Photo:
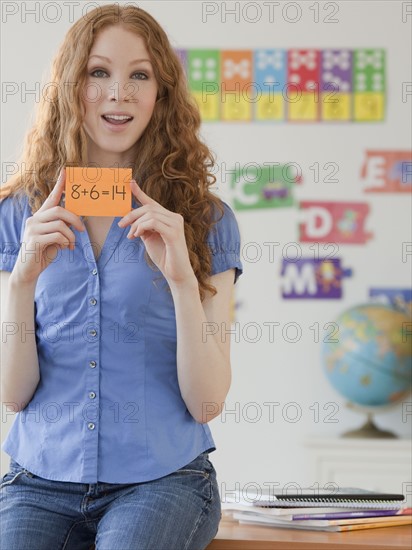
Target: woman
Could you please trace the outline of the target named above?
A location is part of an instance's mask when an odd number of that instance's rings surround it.
[[[162,28],[147,12],[133,6],[106,5],[88,13],[70,28],[53,64],[49,94],[39,106],[36,122],[26,139],[21,165],[26,168],[0,191],[2,270],[8,272],[8,290],[3,316],[10,330],[3,346],[2,401],[18,414],[2,449],[11,456],[9,472],[3,477],[0,494],[3,549],[87,549],[95,541],[97,549],[204,549],[216,534],[221,514],[216,473],[208,453],[216,449],[207,422],[220,414],[231,380],[229,339],[224,331],[230,326],[230,301],[233,285],[242,271],[238,226],[231,208],[208,190],[215,180],[210,172],[214,158],[198,137],[200,115],[188,93],[182,68]],[[132,210],[124,217],[90,217],[83,220],[63,207],[66,166],[132,167]]]

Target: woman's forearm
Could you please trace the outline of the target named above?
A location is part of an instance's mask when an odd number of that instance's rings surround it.
[[[40,375],[35,334],[34,301],[36,282],[30,283],[21,283],[10,274],[6,295],[2,299],[4,300],[2,324],[1,380],[2,400],[3,404],[7,404],[10,409],[17,412],[23,409],[31,399],[40,380]]]
[[[176,289],[172,289],[176,318],[177,340],[177,367],[179,387],[183,398],[189,411],[198,422],[207,422],[219,415],[231,383],[231,372],[230,361],[226,360],[214,336],[207,331],[208,320],[205,315],[200,298],[197,282],[195,278],[192,284]]]

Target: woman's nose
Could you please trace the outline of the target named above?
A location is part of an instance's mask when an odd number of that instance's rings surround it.
[[[126,95],[124,83],[123,83],[118,80],[114,81],[113,81],[109,87],[108,91],[110,100],[120,101],[124,101],[126,99]]]
[[[137,93],[137,84],[129,81],[125,82],[119,80],[115,80],[109,87],[108,91],[110,100],[115,100],[116,102],[123,101],[136,101]]]

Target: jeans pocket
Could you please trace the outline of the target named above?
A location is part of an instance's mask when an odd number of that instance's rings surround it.
[[[203,502],[205,506],[209,507],[214,497],[218,492],[216,478],[214,468],[207,456],[207,452],[203,452],[191,462],[178,469],[168,476],[172,483],[177,483],[180,488],[186,492],[189,491],[191,498],[200,498]]]
[[[199,474],[208,479],[210,475],[214,470],[213,466],[208,459],[208,452],[203,452],[191,462],[176,471],[175,473],[184,474]]]
[[[12,458],[10,460],[9,471],[3,476],[0,484],[0,488],[13,484],[17,480],[23,475],[32,477],[31,473]]]
[[[2,478],[0,486],[0,490],[1,489],[6,486],[8,486],[12,484],[23,475],[27,474],[26,470],[22,469],[21,471],[17,472],[10,471],[5,474]]]

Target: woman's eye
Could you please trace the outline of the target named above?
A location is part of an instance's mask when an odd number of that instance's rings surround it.
[[[96,73],[102,73],[106,74],[106,72],[100,69],[97,69],[95,70],[90,73],[92,75],[90,76],[95,76],[99,77],[101,75],[96,75]]]
[[[107,75],[106,71],[101,69],[95,69],[97,70],[93,70],[90,74],[91,76],[99,78],[104,75]],[[133,74],[133,78],[137,79],[144,80],[148,79],[148,75],[144,73],[139,71]]]
[[[141,72],[137,72],[133,74],[135,75],[133,76],[137,75],[138,79],[144,79],[144,80],[148,78],[148,77],[145,73]]]

